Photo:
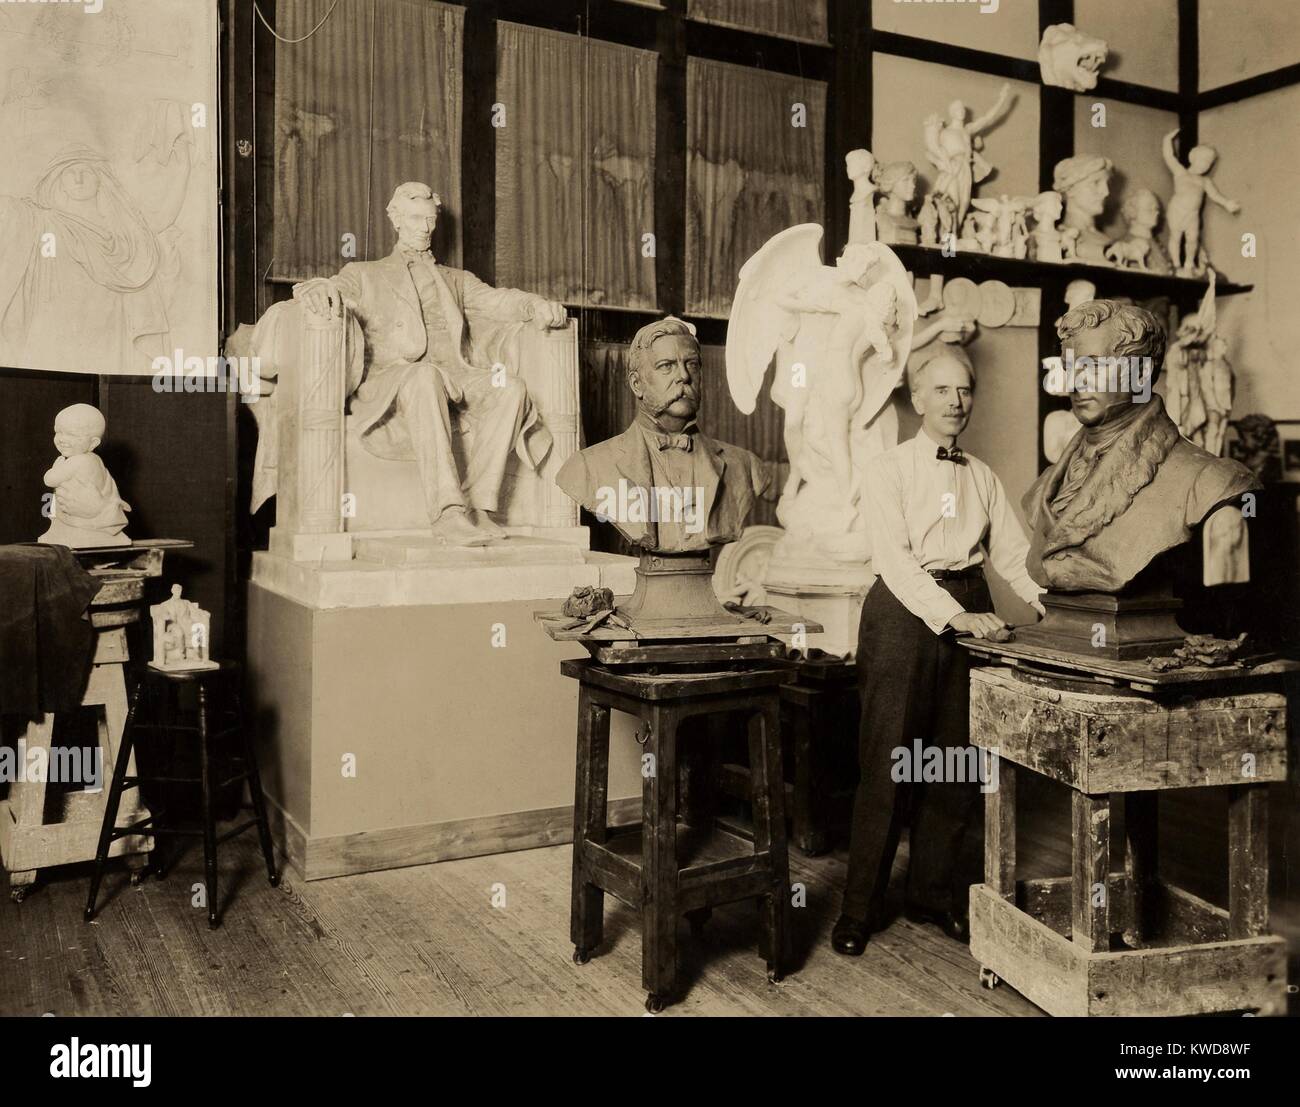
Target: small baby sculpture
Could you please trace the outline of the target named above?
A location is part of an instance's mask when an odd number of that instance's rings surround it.
[[[182,598],[182,585],[172,584],[170,598],[162,603],[149,606],[152,628],[153,656],[149,667],[165,671],[187,671],[219,668],[218,664],[210,659],[210,613],[200,608],[193,602]]]
[[[103,462],[94,452],[102,440],[106,426],[102,413],[92,405],[78,403],[62,409],[55,418],[54,443],[60,455],[44,475],[44,485],[52,491],[49,529],[38,539],[41,543],[62,545],[74,548],[88,548],[130,545],[131,541],[124,531],[130,506],[120,498],[116,484]]]
[[[1161,153],[1174,180],[1174,193],[1165,216],[1169,232],[1169,251],[1172,263],[1180,276],[1195,277],[1205,276],[1209,262],[1201,243],[1201,213],[1206,196],[1229,213],[1238,214],[1241,204],[1222,195],[1208,175],[1218,156],[1213,146],[1195,145],[1188,153],[1188,165],[1184,168],[1175,155],[1174,140],[1179,132],[1174,130],[1164,136]]]

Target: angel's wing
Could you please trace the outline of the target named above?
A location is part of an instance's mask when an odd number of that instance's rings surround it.
[[[820,247],[822,228],[816,224],[802,224],[786,229],[770,239],[742,265],[728,323],[726,351],[727,382],[732,399],[743,414],[752,414],[765,376],[774,354],[793,322],[790,313],[777,304],[776,295],[799,281],[803,276],[821,265]]]
[[[920,315],[911,278],[898,257],[887,245],[878,242],[871,245],[874,263],[870,273],[874,283],[886,282],[894,289],[897,317],[895,326],[890,336],[894,357],[887,363],[876,366],[878,372],[872,374],[866,382],[862,401],[853,416],[854,425],[867,426],[878,413],[901,382],[911,350],[915,322]]]

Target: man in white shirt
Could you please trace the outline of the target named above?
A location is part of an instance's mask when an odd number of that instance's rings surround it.
[[[971,416],[975,384],[973,368],[961,347],[943,346],[909,374],[912,402],[923,423],[915,437],[875,457],[867,469],[864,494],[872,533],[872,564],[879,578],[869,592],[862,613],[857,656],[861,696],[860,779],[855,798],[843,912],[832,931],[832,948],[845,955],[861,955],[871,932],[883,925],[883,904],[905,810],[912,809],[906,913],[912,920],[938,923],[951,937],[968,941],[965,890],[952,887],[962,839],[980,793],[977,781],[920,784],[915,759],[910,780],[894,781],[895,749],[911,750],[914,740],[944,748],[968,746],[968,655],[954,643],[957,635],[1002,636],[1007,625],[995,615],[982,571],[986,559],[1021,598],[1041,612],[1038,587],[1025,570],[1028,541],[999,480],[987,466],[955,445]]]

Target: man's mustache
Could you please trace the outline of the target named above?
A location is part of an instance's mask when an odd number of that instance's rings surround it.
[[[698,406],[698,395],[694,389],[687,387],[682,387],[660,404],[654,406],[654,414],[658,415],[665,411],[680,399],[686,398],[690,400]]]

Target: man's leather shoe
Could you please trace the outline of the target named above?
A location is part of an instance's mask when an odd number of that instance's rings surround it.
[[[908,920],[918,924],[932,924],[937,926],[949,937],[964,944],[969,944],[969,918],[964,914],[959,914],[950,910],[932,910],[906,905],[904,913]]]
[[[838,953],[848,956],[861,956],[870,937],[870,929],[867,921],[842,914],[833,927],[831,939],[832,948]]]

